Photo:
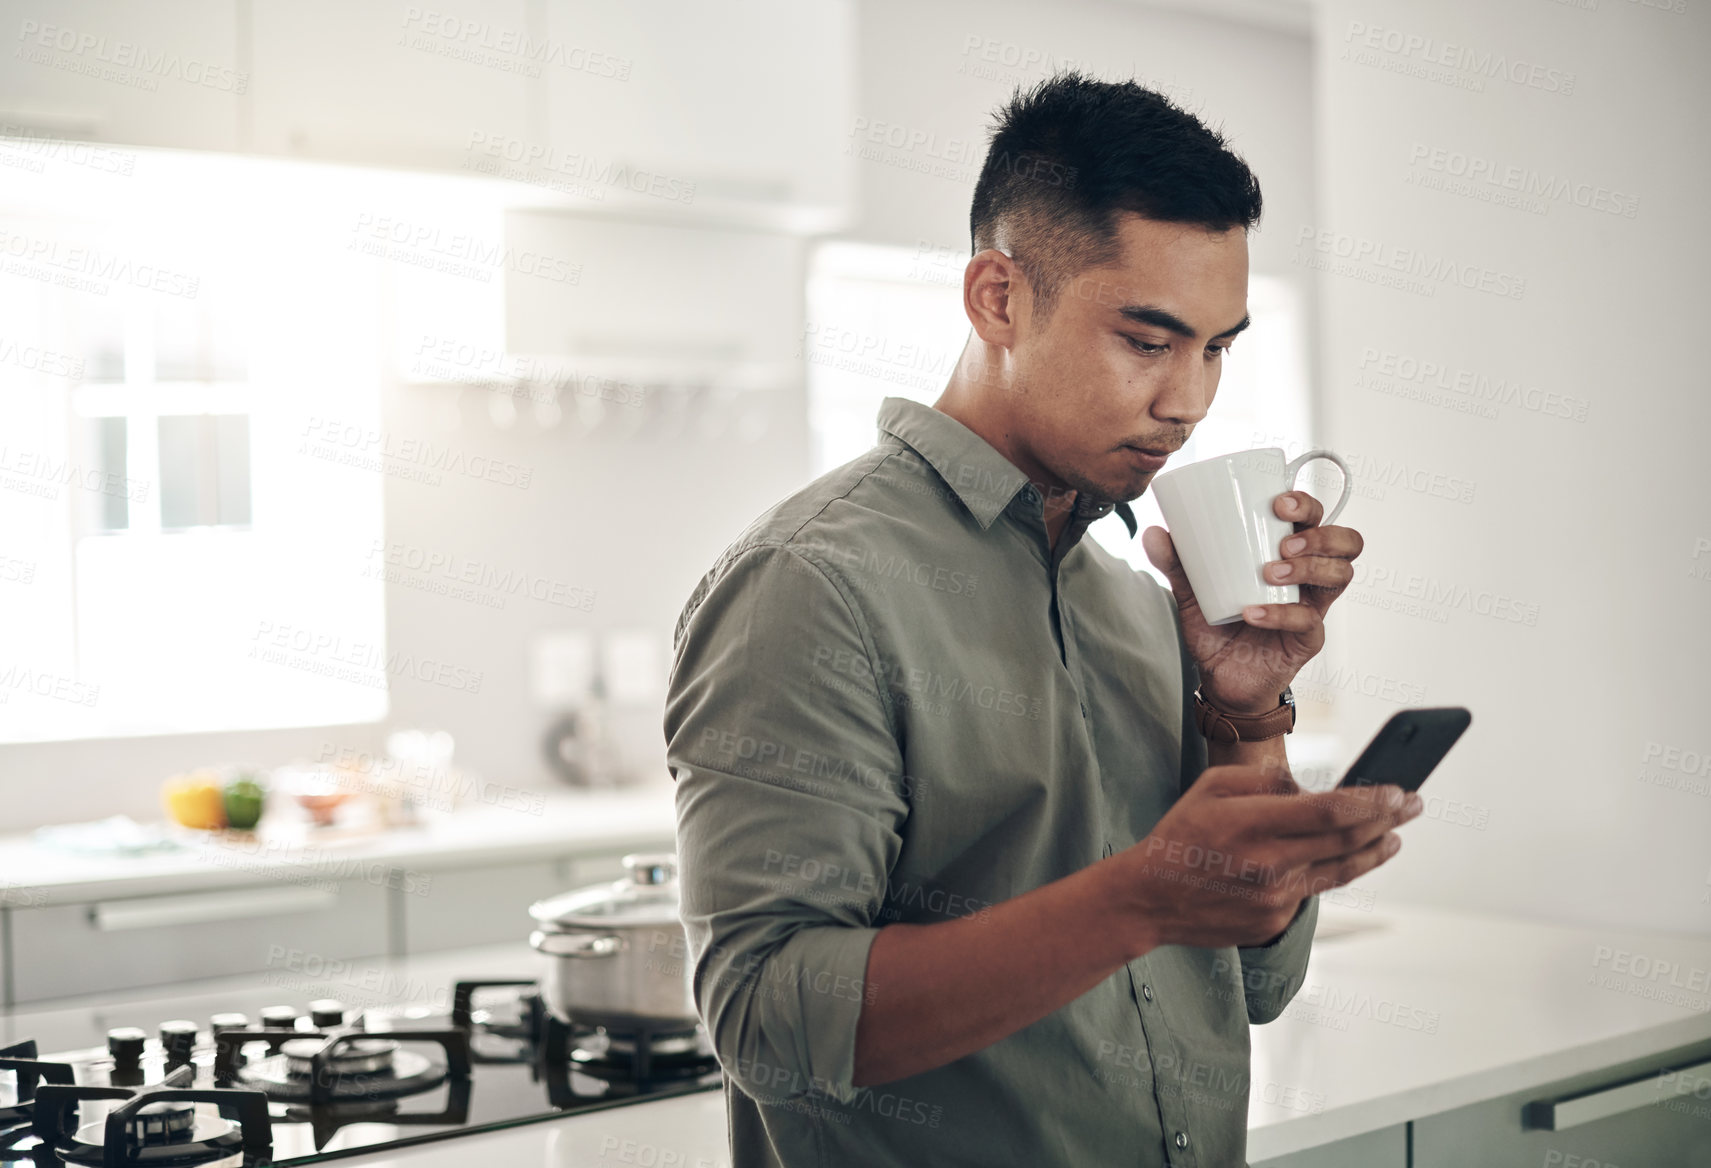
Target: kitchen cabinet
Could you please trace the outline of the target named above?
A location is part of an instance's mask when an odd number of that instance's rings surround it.
[[[238,6],[231,0],[184,0],[168,5],[113,4],[108,0],[58,0],[51,4],[7,2],[0,4],[0,17],[12,38],[6,65],[7,124],[22,124],[31,134],[136,145],[226,151],[242,149],[241,127],[252,77],[242,48]]]
[[[1393,1126],[1306,1150],[1261,1161],[1250,1161],[1250,1168],[1412,1168],[1408,1159],[1406,1123]]]
[[[509,865],[440,870],[424,873],[428,883],[420,892],[398,891],[402,912],[402,950],[408,954],[490,943],[526,944],[534,924],[527,911],[531,903],[587,884],[617,879],[624,874],[619,853]]]
[[[25,1003],[242,973],[273,971],[286,978],[307,959],[316,964],[387,953],[387,887],[362,881],[295,883],[276,881],[264,885],[8,910],[11,1001]]]
[[[350,4],[336,0],[254,0],[251,21],[254,73],[249,149],[255,153],[357,164],[458,171],[472,161],[471,141],[487,141],[486,135],[520,138],[528,136],[528,4],[523,0],[493,0],[454,11],[439,5]]]
[[[506,864],[480,863],[444,867],[418,857],[403,865],[382,861],[361,865],[373,877],[365,880],[291,882],[286,876],[262,884],[0,909],[9,1005],[247,973],[278,974],[284,986],[303,970],[357,957],[394,956],[491,943],[526,945],[532,922],[526,910],[534,900],[625,875],[620,858],[631,851],[670,851],[674,845],[669,834],[640,846],[606,847]]]
[[[1414,1121],[1412,1168],[1462,1168],[1473,1163],[1485,1168],[1537,1168],[1541,1165],[1569,1168],[1702,1168],[1711,1164],[1711,1070],[1688,1075],[1667,1073],[1711,1061],[1711,1044],[1702,1042]],[[1592,1102],[1591,1112],[1604,1111],[1596,1104],[1612,1089],[1631,1082],[1643,1085],[1636,1098],[1615,1097],[1615,1113],[1573,1124],[1574,1115],[1562,1114],[1557,1130],[1527,1130],[1523,1116],[1527,1106],[1575,1099]]]
[[[613,4],[598,0],[569,0],[546,7],[546,41],[569,64],[543,70],[544,122],[549,144],[560,157],[587,157],[695,182],[694,199],[846,207],[853,197],[853,156],[845,153],[855,114],[855,26],[850,0],[729,0],[715,5],[688,0],[657,0],[644,4]]]
[[[570,358],[572,376],[558,381],[567,400],[577,393],[594,394],[598,378],[609,377],[644,384],[652,378],[718,380],[731,387],[776,389],[800,386],[805,248],[801,238],[773,232],[604,219],[587,215],[515,210],[505,214],[505,241],[520,254],[552,257],[573,279],[546,279],[512,268],[505,273],[506,348],[510,353]],[[646,321],[636,320],[635,305],[648,305]]]

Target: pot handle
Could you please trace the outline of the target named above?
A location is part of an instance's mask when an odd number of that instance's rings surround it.
[[[551,956],[578,958],[602,958],[616,955],[622,949],[622,941],[618,936],[610,934],[574,933],[561,933],[536,930],[530,934],[530,945],[538,951]]]

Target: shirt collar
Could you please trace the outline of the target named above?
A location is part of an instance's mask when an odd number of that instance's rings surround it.
[[[946,413],[921,403],[901,397],[884,398],[877,418],[879,429],[905,443],[931,465],[985,531],[1028,484],[1027,476],[980,436]],[[1115,509],[1133,538],[1138,526],[1128,503],[1095,503],[1086,496],[1078,496],[1074,513],[1090,522]]]

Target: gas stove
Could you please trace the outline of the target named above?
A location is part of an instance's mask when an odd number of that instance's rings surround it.
[[[305,1164],[670,1096],[718,1089],[724,1082],[704,1029],[622,1032],[561,1022],[545,1010],[535,982],[516,979],[456,981],[447,1010],[419,1004],[350,1009],[338,1000],[261,1007],[254,1018],[236,1011],[163,1022],[153,1034],[129,1025],[108,1029],[105,1048],[41,1055],[32,1039],[0,1048],[0,1165],[150,1165],[177,1168]]]

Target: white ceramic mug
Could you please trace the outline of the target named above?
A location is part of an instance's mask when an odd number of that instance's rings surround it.
[[[1347,502],[1351,486],[1350,472],[1341,458],[1330,450],[1312,449],[1286,462],[1283,449],[1271,446],[1195,462],[1159,474],[1150,484],[1200,607],[1209,625],[1239,622],[1244,606],[1299,602],[1299,587],[1266,582],[1263,575],[1263,564],[1282,559],[1281,542],[1294,531],[1292,523],[1274,514],[1275,497],[1292,489],[1301,467],[1315,459],[1326,459],[1337,465],[1343,475],[1342,494],[1320,522],[1331,525]]]

